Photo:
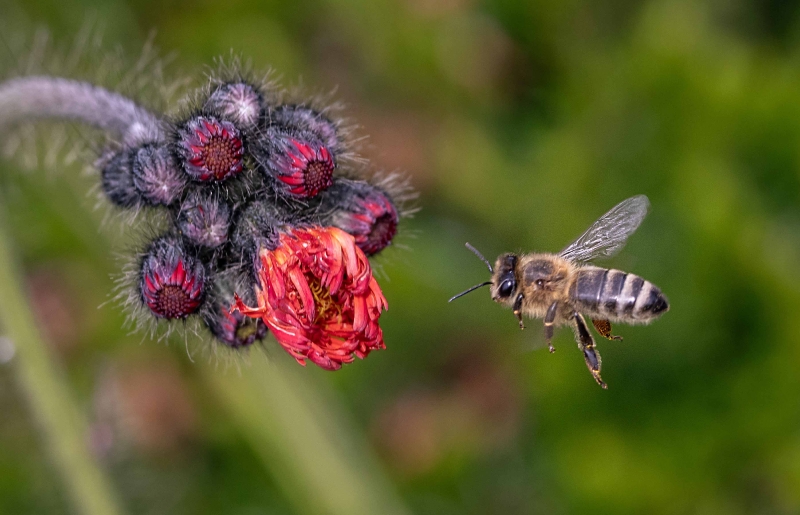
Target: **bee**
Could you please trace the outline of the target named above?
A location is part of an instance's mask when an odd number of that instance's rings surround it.
[[[585,317],[589,318],[599,334],[609,340],[622,340],[620,336],[613,336],[611,323],[646,324],[659,317],[669,309],[669,302],[658,287],[636,275],[618,270],[592,266],[589,262],[596,258],[613,256],[622,249],[627,239],[640,225],[649,210],[649,199],[643,195],[638,195],[621,202],[597,220],[579,237],[559,253],[501,254],[493,267],[480,252],[467,242],[466,247],[477,255],[488,267],[492,275],[491,280],[472,287],[452,297],[448,303],[483,286],[490,286],[492,300],[511,309],[518,320],[520,329],[524,329],[523,316],[543,319],[545,340],[551,353],[556,351],[551,343],[555,327],[569,325],[573,329],[579,349],[583,352],[586,364],[596,382],[603,388],[608,387],[601,377],[601,358],[595,347],[595,342],[588,328]]]

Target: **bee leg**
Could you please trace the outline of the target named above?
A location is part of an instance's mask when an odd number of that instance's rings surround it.
[[[557,311],[558,306],[558,302],[553,302],[549,307],[546,313],[544,320],[544,329],[545,339],[549,349],[550,353],[554,353],[555,349],[551,343],[554,333],[554,322]]]
[[[575,324],[574,328],[578,339],[578,346],[583,352],[586,364],[595,380],[602,388],[607,389],[607,385],[603,381],[600,374],[601,366],[601,358],[595,349],[595,343],[587,327],[583,316],[574,311],[573,318]]]
[[[522,331],[525,327],[523,321],[521,310],[522,304],[524,297],[522,293],[520,293],[515,300],[513,307],[513,313],[518,318],[520,328]]]
[[[592,319],[593,325],[600,335],[607,339],[621,341],[623,338],[619,336],[612,335],[612,328],[611,324],[608,320],[598,319]]]

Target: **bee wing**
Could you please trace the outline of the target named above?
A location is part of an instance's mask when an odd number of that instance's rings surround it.
[[[593,223],[591,227],[572,243],[560,252],[560,256],[574,262],[586,262],[599,257],[608,257],[612,256],[622,249],[628,237],[633,234],[646,216],[649,206],[649,199],[644,195],[638,195],[625,200],[617,205]]]

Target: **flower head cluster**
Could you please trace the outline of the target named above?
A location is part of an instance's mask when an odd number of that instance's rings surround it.
[[[341,122],[304,103],[277,103],[266,88],[238,78],[217,83],[196,97],[199,108],[176,123],[164,122],[165,134],[131,143],[113,144],[98,159],[104,193],[113,204],[126,209],[157,208],[169,214],[170,227],[150,244],[139,264],[137,295],[146,311],[158,319],[199,318],[218,342],[230,348],[246,348],[271,332],[282,347],[300,363],[308,361],[331,371],[385,346],[379,318],[388,305],[367,260],[392,243],[400,216],[393,194],[361,177],[364,167],[352,169],[351,148]]]

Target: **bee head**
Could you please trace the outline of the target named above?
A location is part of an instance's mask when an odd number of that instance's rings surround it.
[[[517,289],[517,285],[516,270],[518,258],[515,254],[507,253],[498,257],[494,269],[491,288],[492,299],[497,302],[504,303],[510,300]]]

